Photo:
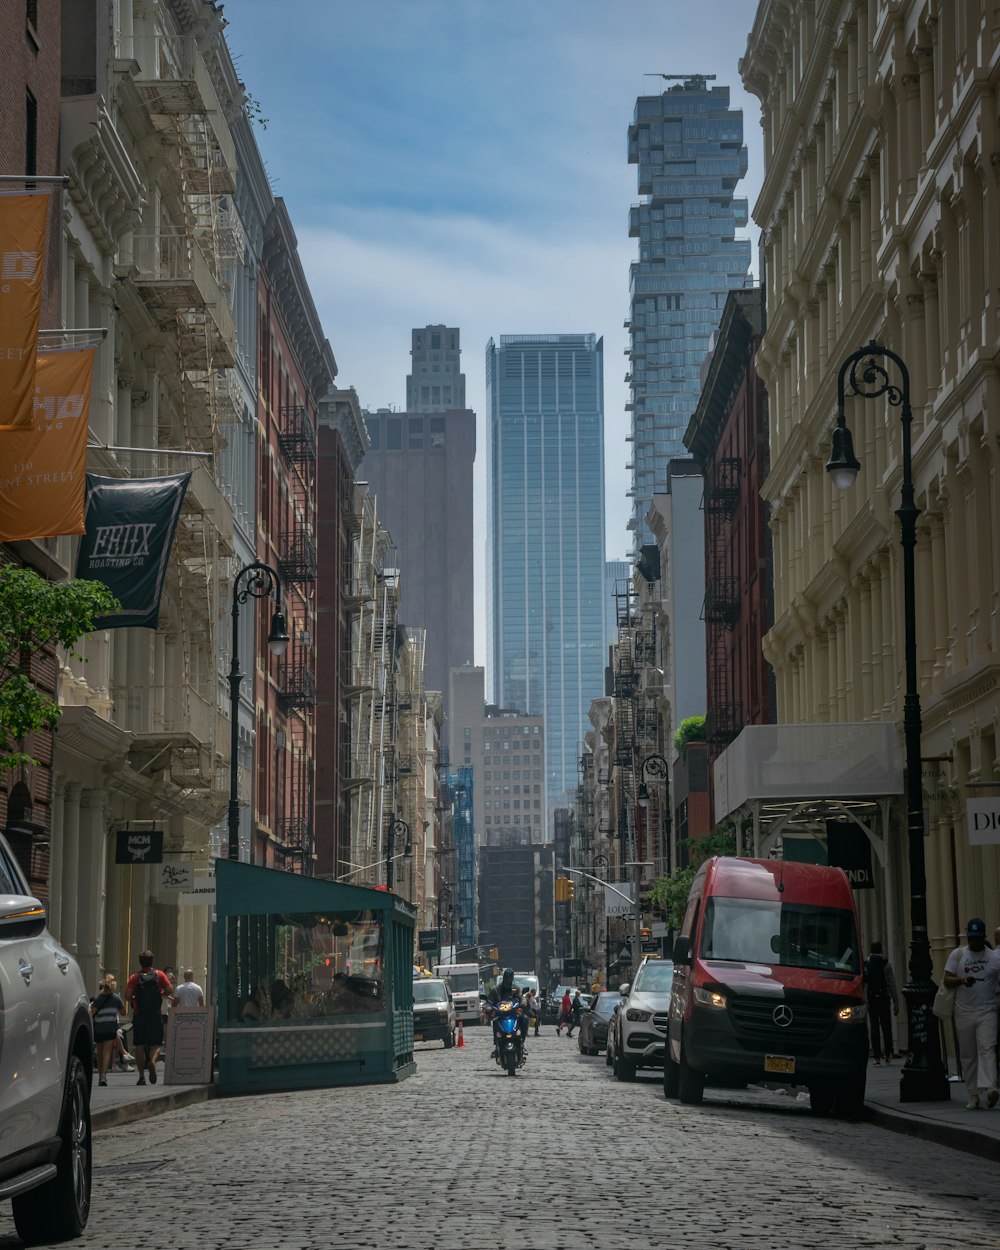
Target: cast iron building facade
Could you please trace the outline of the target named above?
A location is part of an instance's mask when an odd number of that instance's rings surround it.
[[[628,161],[637,166],[640,203],[630,209],[629,235],[639,240],[639,257],[630,269],[630,365],[629,369],[632,451],[631,528],[636,549],[653,540],[645,519],[655,491],[662,490],[666,463],[673,457],[684,455],[682,438],[700,391],[700,368],[730,289],[749,285],[750,242],[734,238],[736,228],[747,224],[747,200],[733,198],[736,185],[747,169],[742,110],[730,109],[729,87],[709,87],[705,75],[689,75],[658,96],[639,96],[628,135]]]
[[[491,339],[485,352],[488,415],[487,630],[488,675],[493,704],[544,718],[547,792],[552,801],[576,786],[579,746],[585,734],[590,703],[603,689],[604,614],[599,591],[604,582],[603,419],[603,341],[592,334],[502,335],[498,345]]]

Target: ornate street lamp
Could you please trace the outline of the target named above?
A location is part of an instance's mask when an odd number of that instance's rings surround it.
[[[908,1012],[909,1055],[901,1074],[900,1101],[946,1100],[951,1096],[941,1055],[939,1028],[930,1008],[936,991],[928,932],[921,763],[921,716],[917,677],[914,553],[919,509],[915,504],[912,476],[910,387],[908,369],[898,354],[872,340],[846,358],[838,374],[837,423],[833,432],[831,456],[826,467],[836,488],[851,488],[861,469],[845,419],[845,381],[848,395],[870,400],[885,395],[890,406],[899,408],[902,425],[902,466],[901,505],[897,510],[903,554],[903,598],[905,687],[903,720],[906,760],[906,791],[911,933],[908,983],[903,990]],[[890,383],[888,373],[880,358],[893,362],[901,374],[902,388]]]
[[[243,675],[240,670],[239,653],[239,608],[250,599],[273,598],[274,604],[268,641],[268,646],[273,655],[282,656],[288,648],[289,639],[285,617],[281,609],[281,587],[278,573],[269,564],[254,562],[241,568],[234,579],[231,610],[232,622],[231,666],[229,675],[231,724],[230,775],[230,796],[228,808],[228,859],[239,860],[238,750],[239,744],[239,694]]]
[[[412,856],[412,843],[408,824],[401,819],[393,817],[389,823],[387,833],[386,875],[386,889],[392,892],[394,881],[393,862],[396,839],[401,833],[405,838],[403,855],[408,858]]]

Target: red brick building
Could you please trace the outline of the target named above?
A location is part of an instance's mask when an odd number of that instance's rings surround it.
[[[0,158],[1,190],[24,191],[26,176],[58,176],[62,21],[60,0],[0,0]],[[47,731],[33,736],[24,748],[39,764],[13,773],[0,772],[0,821],[37,897],[48,902],[49,848],[47,831],[51,826],[53,736]],[[42,303],[41,327],[56,327],[61,324],[60,213],[61,191],[53,186]],[[52,562],[42,543],[22,542],[0,546],[0,563],[28,564],[44,575],[52,572]],[[49,695],[55,695],[57,668],[56,657],[52,651],[33,657],[28,671],[34,682]]]
[[[713,761],[745,725],[771,723],[775,720],[773,675],[763,656],[762,641],[773,619],[773,582],[767,511],[760,488],[769,470],[767,398],[754,364],[763,329],[762,292],[757,288],[729,293],[699,403],[683,440],[698,462],[704,476],[705,554],[706,564],[704,616],[706,630],[707,690],[706,730],[710,757]]]
[[[257,559],[279,572],[290,643],[283,658],[272,656],[267,645],[273,603],[266,599],[257,602],[255,677],[256,718],[253,862],[283,869],[312,873],[315,851],[316,642],[317,550],[316,546],[317,406],[333,385],[337,365],[322,329],[299,259],[295,235],[283,200],[277,199],[266,227],[259,281],[258,456],[259,477]]]

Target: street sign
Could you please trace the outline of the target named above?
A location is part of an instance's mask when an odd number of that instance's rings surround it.
[[[618,963],[623,965],[632,963],[632,956],[631,949],[627,946],[623,946],[619,952]]]
[[[418,949],[421,951],[432,951],[437,949],[439,942],[439,933],[436,928],[435,930],[422,930],[418,932]]]
[[[582,961],[577,958],[568,958],[564,960],[563,969],[564,975],[568,977],[576,977],[582,975]]]
[[[668,925],[664,922],[654,922],[651,926],[651,936],[655,939],[661,939],[668,936]]]

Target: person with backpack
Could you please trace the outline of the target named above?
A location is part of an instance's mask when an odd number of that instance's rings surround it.
[[[871,1040],[875,1066],[880,1066],[884,1045],[885,1063],[891,1063],[893,1054],[892,1027],[891,1015],[898,1015],[898,998],[895,980],[891,965],[882,952],[882,942],[875,940],[871,943],[870,954],[864,965],[864,973],[869,1015]]]
[[[137,1085],[145,1085],[147,1069],[150,1083],[155,1084],[157,1077],[155,1066],[163,1043],[164,1033],[161,1006],[163,999],[173,994],[173,985],[163,971],[155,970],[153,953],[145,949],[139,956],[139,971],[132,974],[126,986],[125,996],[133,1013],[133,1046],[139,1073]]]

